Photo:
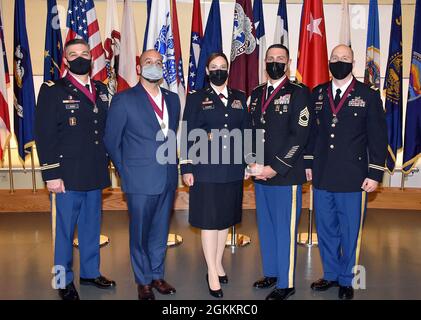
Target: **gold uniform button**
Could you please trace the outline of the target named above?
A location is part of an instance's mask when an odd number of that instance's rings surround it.
[[[228,114],[225,114],[225,117],[228,117]]]
[[[330,135],[332,139],[333,138],[336,136],[333,134]]]
[[[222,136],[225,138],[227,138],[227,135]]]
[[[224,124],[225,129],[227,127],[229,126],[226,124]]]
[[[334,145],[330,145],[330,148],[333,149],[334,149]]]
[[[98,132],[99,131],[95,130],[95,134],[98,134]]]
[[[265,139],[262,139],[263,144],[265,141]]]
[[[331,127],[335,127],[337,126],[333,123],[332,122]]]
[[[96,120],[94,120],[94,123],[97,124],[99,122]]]
[[[228,147],[224,145],[223,148],[226,149]]]
[[[95,144],[98,145],[100,143],[97,141],[95,141]]]

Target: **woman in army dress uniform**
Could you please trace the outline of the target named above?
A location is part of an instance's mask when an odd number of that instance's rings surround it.
[[[237,143],[243,144],[242,138],[244,130],[248,125],[248,116],[245,93],[227,87],[228,69],[229,65],[227,57],[222,53],[214,53],[209,56],[206,70],[210,83],[206,88],[193,92],[188,95],[183,118],[184,126],[182,152],[180,164],[184,183],[190,187],[189,214],[189,221],[192,226],[201,229],[202,246],[208,269],[206,277],[210,294],[215,297],[221,298],[223,294],[220,283],[227,283],[228,279],[222,264],[224,250],[229,228],[241,221],[242,211],[244,168],[243,153],[234,155],[234,143],[233,132],[240,132],[239,137],[235,137]],[[208,155],[197,160],[188,157],[190,149],[199,142],[198,139],[191,141],[186,137],[196,129],[206,130],[207,136]],[[229,161],[223,160],[225,156],[229,156]],[[210,147],[216,144],[216,149]],[[191,152],[195,157],[197,152]],[[218,151],[218,155],[212,154]]]

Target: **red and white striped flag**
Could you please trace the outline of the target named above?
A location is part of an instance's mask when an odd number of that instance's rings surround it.
[[[137,67],[140,63],[140,53],[138,48],[135,25],[134,14],[131,0],[125,0],[124,5],[123,18],[123,22],[121,30],[120,56],[119,60],[118,81],[118,92],[134,87],[138,82],[138,78]]]
[[[82,38],[88,42],[90,47],[93,63],[93,67],[91,73],[91,78],[97,80],[105,82],[108,79],[107,74],[105,56],[100,33],[97,17],[93,0],[69,0],[67,23],[67,32],[66,43],[71,40],[77,38]],[[62,65],[62,74],[65,75],[63,63]]]
[[[2,20],[0,22],[0,53],[4,58],[4,59],[0,57],[0,160],[2,160],[4,156],[4,151],[10,137],[10,121],[7,98],[8,100],[7,88],[10,81],[7,66],[4,62],[7,62],[6,56],[6,52],[4,46],[4,37]],[[0,14],[0,19],[2,19],[1,13]]]

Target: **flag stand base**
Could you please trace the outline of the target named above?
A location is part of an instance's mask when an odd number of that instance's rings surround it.
[[[108,245],[110,241],[109,237],[104,235],[100,235],[100,247],[102,247]],[[73,246],[76,248],[80,247],[79,246],[79,243],[78,238],[75,238],[73,242]]]
[[[167,245],[168,247],[172,247],[177,246],[181,244],[182,244],[183,240],[182,236],[178,235],[179,234],[170,233],[168,236]]]

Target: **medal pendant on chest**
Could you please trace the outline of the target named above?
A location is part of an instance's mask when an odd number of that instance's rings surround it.
[[[334,113],[332,121],[333,124],[337,124],[339,121],[336,115]]]
[[[162,122],[160,126],[162,130],[166,128],[166,126],[164,122]]]
[[[260,122],[263,124],[265,124],[265,121],[263,115],[262,115],[260,119]]]
[[[93,111],[94,113],[98,113],[99,110],[98,109],[97,105],[95,105]]]

